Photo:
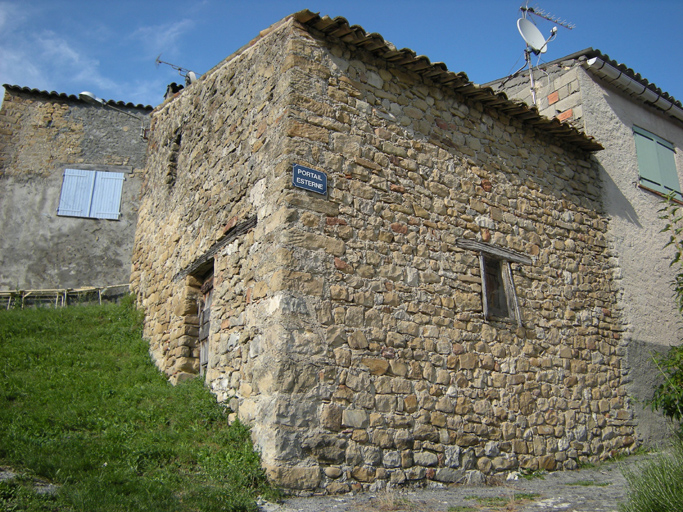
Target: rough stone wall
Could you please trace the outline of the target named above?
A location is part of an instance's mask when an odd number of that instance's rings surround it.
[[[0,205],[0,289],[75,288],[85,286],[103,286],[128,283],[131,255],[137,216],[139,176],[145,160],[146,144],[140,137],[140,123],[118,112],[88,105],[77,99],[7,88],[0,113],[0,187],[2,191]],[[122,195],[122,215],[119,221],[60,217],[56,215],[65,167],[126,172]]]
[[[149,156],[136,235],[131,284],[146,312],[145,335],[150,338],[152,351],[160,367],[176,382],[196,374],[199,366],[197,302],[203,275],[214,269],[214,295],[211,313],[211,356],[207,377],[213,382],[217,366],[230,380],[232,366],[240,371],[247,362],[248,342],[257,333],[269,328],[254,319],[255,302],[264,296],[256,284],[259,267],[276,268],[279,256],[273,249],[273,231],[284,223],[269,196],[284,188],[287,177],[281,164],[285,147],[282,119],[286,109],[287,81],[280,76],[286,72],[282,49],[288,37],[280,28],[268,36],[271,46],[256,40],[205,74],[200,80],[160,106],[153,114]],[[258,227],[232,239],[236,229],[252,216],[258,216]],[[234,383],[248,385],[251,375],[239,378],[235,373]],[[243,366],[240,350],[245,351]],[[222,243],[221,250],[211,254]]]
[[[629,386],[629,393],[635,400],[639,440],[649,446],[656,445],[669,436],[670,429],[662,417],[643,405],[652,395],[658,381],[658,372],[651,360],[652,355],[680,342],[681,317],[671,294],[674,273],[669,264],[673,257],[672,248],[664,248],[669,238],[661,231],[665,224],[659,217],[662,198],[637,186],[639,173],[633,130],[635,124],[673,143],[676,148],[676,163],[681,184],[683,169],[683,126],[586,71],[580,64],[585,58],[548,65],[543,72],[536,70],[538,108],[542,114],[571,122],[604,145],[605,149],[595,154],[600,170],[604,208],[609,219],[608,242],[619,271],[615,273],[615,284],[623,323]],[[499,83],[508,96],[531,103],[528,75],[492,84],[497,91]]]
[[[599,173],[589,154],[578,152],[401,68],[315,36],[289,18],[216,68],[154,113],[154,130],[137,235],[132,283],[146,311],[146,332],[159,365],[177,382],[198,372],[196,301],[201,280],[212,260],[214,287],[206,380],[217,395],[250,425],[270,477],[290,489],[325,488],[329,493],[404,483],[477,481],[490,474],[521,468],[576,468],[578,463],[609,456],[634,446],[632,412],[621,375],[623,349],[612,281],[614,266],[606,241],[607,222],[601,211]],[[531,256],[534,264],[513,266],[523,323],[484,320],[478,253],[456,247],[459,238],[486,242]],[[330,193],[325,197],[291,187],[291,167],[295,162],[327,172]],[[256,215],[256,228],[237,230]]]

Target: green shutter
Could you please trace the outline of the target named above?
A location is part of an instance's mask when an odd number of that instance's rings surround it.
[[[673,144],[635,125],[633,128],[639,169],[640,181],[642,185],[648,188],[667,195],[671,192],[676,192],[680,196],[680,186],[675,163],[674,148]]]

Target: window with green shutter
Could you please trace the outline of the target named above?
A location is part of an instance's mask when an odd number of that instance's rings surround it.
[[[681,191],[675,161],[675,150],[673,144],[641,128],[633,126],[639,170],[639,184],[643,188],[666,195],[674,193],[677,198],[681,199]]]
[[[57,214],[61,216],[81,217],[114,220],[119,220],[122,189],[123,182],[125,178],[124,173],[74,169],[65,169]]]

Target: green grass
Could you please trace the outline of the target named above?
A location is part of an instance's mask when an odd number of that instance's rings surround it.
[[[128,300],[119,305],[0,311],[0,463],[22,473],[26,478],[0,484],[0,509],[9,510],[112,511],[256,511],[255,498],[260,494],[272,495],[251,443],[247,427],[236,422],[228,426],[226,411],[198,379],[172,387],[150,360],[147,343],[141,339],[140,316]],[[28,481],[35,476],[59,485],[59,491],[53,496],[36,496]]]
[[[535,470],[528,469],[523,467],[518,473],[521,477],[528,480],[537,479],[544,479],[547,471],[543,469]]]
[[[669,450],[655,455],[652,459],[639,464],[632,468],[622,470],[628,484],[627,499],[626,504],[620,504],[619,510],[623,512],[645,512],[678,511],[683,510],[683,440],[676,438]]]

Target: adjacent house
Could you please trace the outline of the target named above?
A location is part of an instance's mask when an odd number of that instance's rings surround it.
[[[681,200],[681,175],[683,171],[683,109],[681,103],[632,70],[599,51],[589,48],[534,69],[537,107],[543,116],[563,120],[596,139],[605,147],[595,154],[604,211],[608,222],[607,238],[612,258],[619,269],[613,283],[624,334],[624,369],[628,371],[629,393],[634,397],[639,435],[646,444],[656,442],[668,434],[666,424],[643,405],[643,399],[650,397],[659,373],[650,360],[652,353],[680,342],[681,316],[673,300],[672,289],[675,268],[669,268],[674,251],[664,249],[669,234],[660,232],[665,224],[659,217],[664,198],[671,194],[675,200]],[[532,104],[529,77],[528,72],[487,84],[496,91],[503,91],[510,97]]]
[[[129,283],[131,255],[137,218],[138,197],[147,144],[140,131],[152,107],[110,101],[103,105],[92,105],[75,96],[4,84],[5,94],[0,113],[0,289],[6,297],[13,294],[62,300],[70,289],[110,287]]]
[[[637,445],[637,421],[627,387],[632,375],[625,357],[635,326],[626,305],[628,267],[616,247],[608,197],[619,200],[601,178],[601,140],[487,87],[476,86],[465,76],[346,22],[302,10],[276,24],[154,110],[133,255],[131,286],[145,312],[145,333],[158,366],[175,382],[200,374],[217,396],[250,426],[270,478],[288,488],[340,492],[410,482],[481,481],[485,476],[519,469],[573,469],[582,463],[626,452]],[[648,124],[640,128],[669,141],[672,136]],[[633,222],[627,209],[621,222]]]

